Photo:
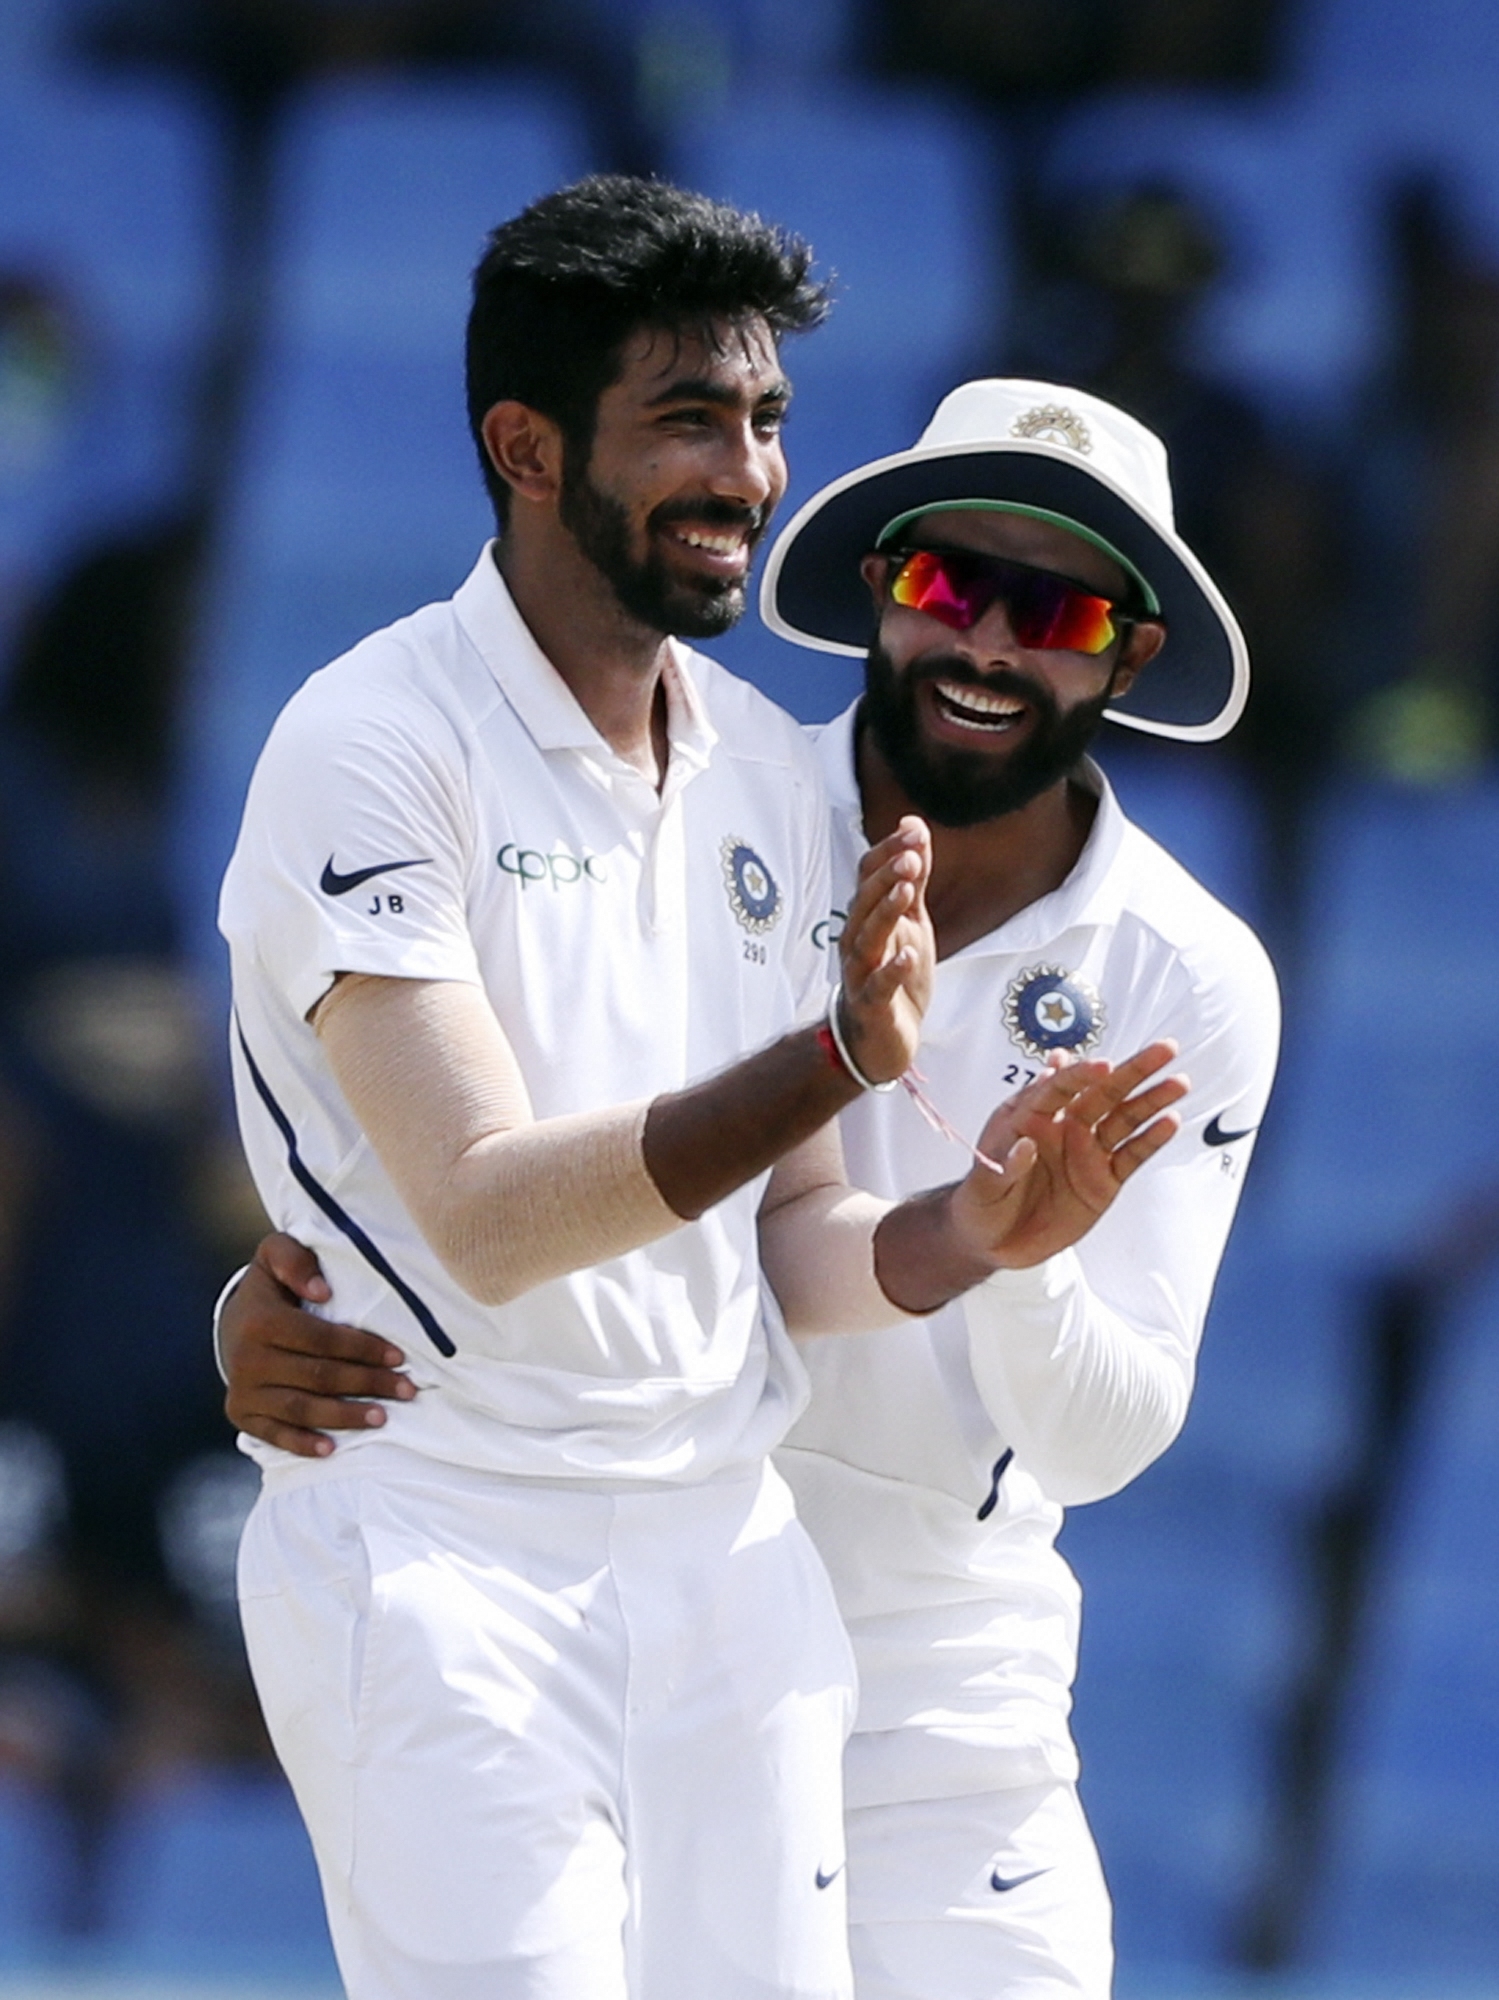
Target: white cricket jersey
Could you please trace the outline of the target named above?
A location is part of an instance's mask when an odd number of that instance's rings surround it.
[[[267,1214],[318,1252],[342,1318],[398,1341],[422,1395],[391,1408],[379,1434],[341,1433],[336,1456],[395,1447],[457,1465],[518,1476],[688,1482],[758,1459],[780,1438],[805,1398],[805,1376],[760,1281],[755,1230],[763,1177],[656,1243],[548,1283],[501,1307],[481,1306],[449,1277],[400,1201],[344,1100],[306,1015],[339,971],[482,984],[515,1051],[538,1119],[654,1097],[722,1067],[818,1013],[826,1002],[827,960],[811,938],[828,905],[828,814],[813,755],[799,728],[762,696],[713,662],[674,645],[666,677],[670,758],[661,792],[605,743],[529,634],[487,549],[458,593],[375,634],[311,678],[281,713],[258,763],[220,905],[233,968],[235,1080],[243,1140]],[[273,1476],[306,1478],[307,1462],[254,1446]]]
[[[1068,1719],[1078,1639],[1078,1585],[1054,1545],[1064,1504],[1102,1498],[1133,1478],[1171,1442],[1185,1416],[1203,1318],[1273,1074],[1280,1016],[1274,972],[1253,933],[1123,814],[1099,771],[1088,766],[1100,803],[1087,846],[1064,884],[940,965],[918,1060],[933,1101],[973,1140],[991,1108],[1036,1073],[1056,1046],[1121,1059],[1161,1036],[1175,1038],[1192,1085],[1181,1132],[1134,1177],[1080,1245],[1032,1271],[1003,1273],[940,1313],[866,1336],[826,1336],[801,1344],[813,1398],[778,1459],[829,1569],[856,1650],[862,1693],[845,1775],[850,1805],[958,1794],[1077,1775]],[[904,1093],[863,1096],[840,1120],[850,1180],[892,1199],[960,1177],[966,1160],[927,1126]],[[850,711],[820,733],[819,751],[832,800],[834,889],[844,907],[863,848]]]

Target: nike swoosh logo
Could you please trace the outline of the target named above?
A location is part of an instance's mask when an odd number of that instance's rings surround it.
[[[1042,1868],[1010,1878],[1002,1877],[997,1868],[991,1873],[991,1887],[997,1892],[1006,1893],[1048,1872],[1049,1868]]]
[[[333,859],[331,855],[320,877],[320,888],[326,895],[338,897],[348,893],[373,877],[418,865],[425,865],[423,858],[380,864],[346,873],[340,873],[335,870]]]
[[[823,1890],[832,1884],[842,1872],[845,1864],[841,1864],[832,1871],[825,1874],[819,1866],[815,1876],[815,1883],[818,1890]]]
[[[1252,1127],[1229,1131],[1222,1128],[1220,1115],[1216,1115],[1204,1131],[1204,1143],[1211,1148],[1223,1147],[1250,1136],[1256,1131],[1258,1127]]]

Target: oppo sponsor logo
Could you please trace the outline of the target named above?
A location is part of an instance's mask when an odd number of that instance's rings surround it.
[[[524,889],[545,883],[555,892],[584,883],[602,884],[609,880],[604,864],[599,857],[589,854],[577,855],[563,848],[546,853],[521,847],[514,843],[506,843],[497,853],[497,863],[501,871],[515,877]]]

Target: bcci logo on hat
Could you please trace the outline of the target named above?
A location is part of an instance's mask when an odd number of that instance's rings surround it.
[[[1058,1050],[1082,1055],[1096,1047],[1106,1024],[1105,1008],[1097,990],[1080,977],[1061,968],[1042,965],[1023,970],[1009,985],[1004,1005],[1005,1023],[1013,1041],[1028,1053],[1042,1059]]]
[[[1064,405],[1049,404],[1034,409],[1016,418],[1011,427],[1011,434],[1018,438],[1051,444],[1065,445],[1084,455],[1091,453],[1093,446],[1091,433],[1082,418]]]
[[[765,862],[747,842],[732,834],[721,842],[721,858],[730,905],[738,922],[749,932],[761,934],[772,929],[782,914],[781,893]]]

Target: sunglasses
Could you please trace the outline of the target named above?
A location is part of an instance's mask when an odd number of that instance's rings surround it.
[[[895,566],[887,583],[895,604],[921,612],[960,632],[973,628],[996,601],[1003,601],[1017,643],[1027,649],[1059,649],[1097,656],[1116,640],[1122,627],[1133,622],[1116,602],[1090,592],[1062,575],[975,551],[937,548],[877,550]]]

